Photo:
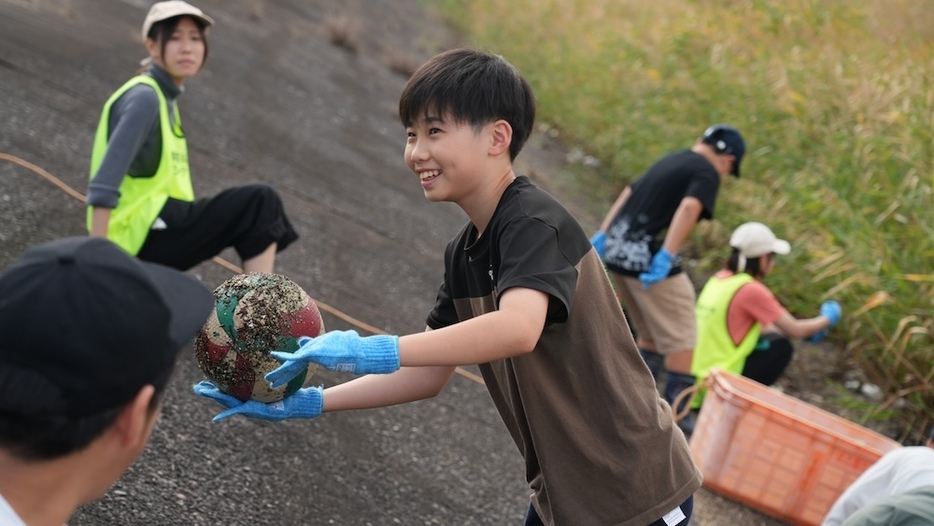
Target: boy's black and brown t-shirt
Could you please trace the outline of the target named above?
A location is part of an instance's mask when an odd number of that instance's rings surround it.
[[[674,424],[669,405],[659,397],[653,379],[636,348],[630,330],[600,260],[575,218],[550,195],[533,185],[526,177],[518,177],[505,191],[485,233],[477,240],[476,229],[470,223],[449,243],[445,255],[445,279],[427,323],[434,330],[496,310],[500,294],[514,286],[544,291],[551,297],[546,327],[533,353],[480,365],[488,390],[526,462],[527,479],[533,491],[533,503],[546,524],[601,525],[643,525],[652,522],[682,503],[701,485],[701,474],[692,462],[685,438]]]

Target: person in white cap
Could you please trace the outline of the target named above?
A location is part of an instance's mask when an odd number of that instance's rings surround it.
[[[700,385],[713,367],[739,374],[769,386],[781,376],[791,359],[793,347],[789,338],[808,338],[815,342],[825,337],[828,329],[836,325],[842,316],[842,309],[836,301],[828,300],[821,305],[819,316],[800,320],[788,312],[762,281],[774,269],[777,255],[790,254],[791,247],[787,241],[780,239],[763,223],[749,222],[741,225],[733,232],[730,239],[731,253],[724,268],[709,279],[699,295],[695,306],[698,336],[691,369]],[[700,406],[703,396],[701,389],[691,405],[696,408]]]
[[[208,54],[206,31],[215,22],[198,8],[180,0],[156,2],[145,17],[141,33],[148,56],[143,62],[146,68],[111,95],[104,107],[94,141],[87,201],[87,227],[92,236],[108,238],[127,252],[144,260],[186,270],[216,255],[228,247],[235,247],[247,272],[273,272],[276,254],[299,237],[286,217],[279,194],[269,185],[257,183],[230,188],[210,198],[195,199],[191,181],[186,139],[176,101],[183,92],[184,82],[202,69]]]

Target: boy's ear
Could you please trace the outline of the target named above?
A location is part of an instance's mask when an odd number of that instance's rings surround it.
[[[152,430],[152,425],[159,413],[150,409],[150,403],[155,394],[155,389],[150,385],[146,385],[139,391],[134,399],[124,407],[117,419],[114,426],[123,445],[129,447],[137,447],[146,443]]]
[[[504,153],[508,154],[509,148],[511,144],[513,131],[510,124],[506,121],[501,119],[491,123],[491,138],[490,155],[500,155]]]

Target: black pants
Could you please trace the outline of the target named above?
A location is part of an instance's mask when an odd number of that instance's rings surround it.
[[[771,385],[783,374],[793,355],[793,346],[789,339],[777,333],[772,332],[761,335],[754,351],[747,357],[742,371],[742,375],[765,385]]]
[[[259,255],[273,243],[277,243],[277,251],[281,251],[299,237],[286,216],[279,194],[269,185],[257,183],[227,189],[210,198],[204,198],[191,202],[169,199],[158,216],[167,224],[165,229],[151,230],[138,255],[140,259],[158,263],[182,270],[186,270],[218,254],[228,247],[234,247],[241,259],[246,260]]]

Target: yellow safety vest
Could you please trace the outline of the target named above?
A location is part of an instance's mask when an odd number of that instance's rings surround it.
[[[731,302],[739,288],[755,279],[747,273],[738,273],[732,276],[722,279],[715,276],[708,280],[698,297],[695,308],[697,327],[697,341],[692,360],[691,373],[696,377],[699,387],[714,367],[741,375],[746,359],[756,346],[761,332],[761,324],[755,321],[749,331],[739,345],[734,344],[729,332],[727,322],[728,310]],[[700,407],[705,394],[703,389],[699,389],[692,404],[695,408]]]
[[[130,88],[139,84],[147,84],[156,91],[160,105],[160,126],[162,137],[162,150],[158,169],[152,177],[134,177],[126,174],[120,186],[120,203],[111,212],[108,227],[108,238],[133,256],[139,252],[149,233],[151,227],[169,197],[186,201],[194,201],[194,194],[190,176],[186,141],[177,108],[174,115],[175,127],[171,125],[167,100],[154,78],[147,75],[138,75],[127,82],[112,95],[105,104],[97,130],[92,152],[90,178],[94,177],[104,158],[109,138],[108,127],[111,108],[114,102]],[[92,207],[87,208],[87,228],[91,230]]]

